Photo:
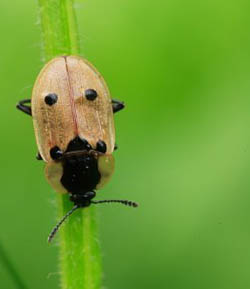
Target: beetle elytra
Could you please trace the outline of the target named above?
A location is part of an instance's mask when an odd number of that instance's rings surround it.
[[[45,161],[45,175],[50,185],[59,193],[68,193],[70,198],[74,205],[72,209],[66,214],[50,233],[48,241],[52,240],[57,231],[66,218],[79,208],[87,207],[92,204],[115,202],[134,207],[138,207],[136,203],[128,200],[104,200],[96,201],[92,199],[96,196],[95,190],[103,187],[110,179],[114,170],[114,159],[112,154],[116,147],[115,142],[115,132],[113,114],[124,108],[123,102],[111,99],[107,85],[98,71],[86,60],[77,56],[60,56],[53,59],[44,66],[37,78],[32,93],[32,98],[23,100],[18,103],[17,108],[32,117],[38,150],[37,159]]]

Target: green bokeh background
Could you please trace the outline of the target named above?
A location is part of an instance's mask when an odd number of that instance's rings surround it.
[[[89,60],[101,71],[108,83],[113,97],[126,101],[127,109],[115,116],[117,136],[119,150],[115,152],[116,171],[111,183],[99,193],[98,198],[126,198],[138,201],[141,207],[136,210],[118,206],[99,206],[98,210],[105,276],[104,285],[110,289],[184,289],[250,289],[250,66],[250,0],[189,0],[146,1],[119,0],[87,0],[76,2],[83,54]],[[0,53],[1,120],[0,124],[1,138],[1,162],[0,241],[30,289],[58,288],[59,272],[57,265],[57,241],[49,247],[46,241],[48,233],[55,222],[55,194],[46,181],[43,174],[43,164],[35,160],[36,148],[31,119],[16,110],[15,105],[19,99],[30,97],[33,83],[42,65],[41,45],[36,0],[1,0],[0,9],[1,42]],[[4,267],[0,263],[0,289],[12,289],[16,288]]]

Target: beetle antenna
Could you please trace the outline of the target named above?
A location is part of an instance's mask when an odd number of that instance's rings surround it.
[[[92,204],[108,203],[120,203],[127,206],[134,207],[138,207],[138,204],[135,202],[127,200],[100,200],[98,201],[91,201]]]
[[[48,238],[48,242],[50,243],[54,237],[58,230],[62,224],[73,212],[79,208],[78,204],[77,206],[76,204],[71,210],[67,212],[67,213],[57,224],[53,229],[49,235]]]

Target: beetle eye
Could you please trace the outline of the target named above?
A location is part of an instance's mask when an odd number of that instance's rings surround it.
[[[51,106],[57,102],[58,98],[57,94],[53,93],[49,93],[51,94],[46,95],[44,100],[47,105]]]
[[[98,96],[96,91],[93,89],[88,89],[86,90],[85,91],[85,96],[87,99],[88,100],[92,101],[96,99],[97,95]]]

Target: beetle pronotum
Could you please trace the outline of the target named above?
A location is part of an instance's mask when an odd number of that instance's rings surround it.
[[[86,207],[95,204],[115,202],[134,207],[139,206],[135,202],[124,200],[92,200],[96,195],[95,190],[103,187],[110,179],[114,170],[114,159],[112,154],[116,147],[113,114],[124,108],[124,103],[110,98],[110,93],[104,80],[98,71],[86,60],[77,56],[61,56],[53,59],[42,68],[33,88],[32,98],[23,100],[18,103],[17,108],[27,114],[32,116],[38,150],[37,159],[42,160],[46,163],[45,174],[50,185],[59,193],[69,193],[70,199],[74,204],[72,208],[53,229],[49,236],[48,241],[50,242],[61,225],[76,209]]]

